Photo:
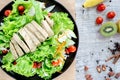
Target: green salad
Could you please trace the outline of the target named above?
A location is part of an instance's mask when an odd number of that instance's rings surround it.
[[[72,21],[68,17],[68,13],[58,12],[51,13],[46,10],[44,9],[46,8],[42,8],[42,2],[40,2],[33,0],[15,0],[13,5],[12,6],[12,10],[7,10],[9,11],[5,13],[4,21],[5,22],[1,23],[0,30],[0,51],[1,49],[0,55],[4,55],[2,59],[2,64],[3,62],[2,68],[6,69],[8,71],[12,71],[19,74],[27,77],[31,77],[37,74],[37,75],[46,80],[51,78],[52,74],[56,73],[61,71],[64,65],[66,57],[66,53],[68,55],[71,53],[76,51],[76,47],[74,46],[75,42],[71,39],[74,38],[76,38],[76,36],[73,31],[74,29],[74,25]],[[12,38],[14,33],[16,33],[27,24],[34,20],[35,21],[40,25],[41,25],[41,21],[44,20],[45,16],[49,15],[47,14],[52,14],[48,16],[51,18],[49,19],[53,20],[54,24],[53,23],[52,29],[54,33],[54,35],[53,35],[45,40],[45,41],[40,44],[42,45],[37,46],[37,49],[33,52],[26,53],[26,54],[20,57],[15,60],[12,53],[9,48],[10,48],[10,44],[11,38]],[[19,6],[23,6],[19,8],[18,8]]]

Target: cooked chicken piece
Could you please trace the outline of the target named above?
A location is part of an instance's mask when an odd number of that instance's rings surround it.
[[[44,20],[42,22],[42,26],[46,31],[47,32],[49,37],[53,35],[54,35],[54,33],[47,22]]]
[[[28,46],[31,52],[35,51],[36,49],[36,47],[34,43],[33,42],[24,29],[23,27],[22,29],[21,29],[18,31],[23,38],[26,43]]]
[[[39,31],[38,32],[34,26],[33,28],[33,25],[29,23],[29,25],[28,23],[26,28],[34,34],[39,40],[41,42],[45,41],[45,39],[41,34]]]
[[[16,33],[15,35],[14,33],[13,38],[18,44],[19,46],[20,44],[20,46],[26,53],[30,52],[29,48],[27,46],[20,38]]]
[[[43,37],[44,35],[45,40],[48,36],[48,34],[37,22],[33,21],[31,22],[33,26],[34,25],[35,28],[40,32]]]
[[[36,46],[40,45],[40,42],[34,34],[29,31],[26,27],[25,25],[24,30],[26,31],[28,35],[34,43]]]
[[[51,28],[52,26],[53,28],[54,23],[53,20],[52,20],[47,16],[45,16],[46,21],[47,21]]]
[[[17,53],[12,43],[10,41],[10,50],[13,55],[14,59],[16,60],[18,57]]]
[[[24,54],[24,53],[20,47],[14,39],[11,39],[11,41],[16,51],[19,56],[23,56]]]

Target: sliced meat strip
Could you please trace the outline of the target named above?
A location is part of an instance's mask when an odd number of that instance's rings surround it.
[[[17,53],[12,43],[10,41],[10,50],[13,55],[14,59],[16,60],[18,57]]]
[[[23,56],[24,54],[24,53],[20,47],[14,39],[11,39],[11,41],[16,51],[19,56]]]
[[[52,20],[47,16],[45,16],[46,21],[47,21],[51,28],[52,26],[53,28],[54,23],[53,20]]]
[[[34,28],[32,24],[29,23],[29,25],[28,23],[26,28],[36,36],[39,40],[41,42],[45,41],[45,39],[41,34],[40,32],[35,29],[37,28]]]
[[[19,46],[20,44],[20,46],[26,53],[30,52],[29,48],[27,46],[20,38],[16,33],[15,35],[14,33],[13,38],[18,44]]]
[[[23,27],[22,29],[21,29],[18,31],[23,38],[26,43],[28,46],[31,52],[35,51],[36,49],[36,47],[34,43],[33,42],[24,29]]]
[[[40,32],[43,37],[44,35],[45,40],[48,36],[48,34],[37,22],[33,21],[31,22],[33,26],[34,25],[35,28]]]
[[[27,32],[28,36],[29,36],[36,46],[40,45],[41,42],[39,41],[35,35],[26,28],[26,27],[25,25],[24,30]]]
[[[47,22],[44,20],[42,22],[42,26],[46,31],[47,32],[49,37],[53,35],[54,35],[54,33]]]

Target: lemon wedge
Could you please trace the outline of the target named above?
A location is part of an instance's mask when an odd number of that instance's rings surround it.
[[[94,7],[95,6],[104,1],[105,0],[86,0],[83,5],[84,8]]]

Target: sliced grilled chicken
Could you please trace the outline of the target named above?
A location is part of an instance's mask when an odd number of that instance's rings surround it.
[[[30,22],[32,23],[32,26],[33,24],[35,28],[40,32],[43,37],[44,35],[45,40],[48,36],[48,33],[37,23],[34,21]]]
[[[54,23],[53,20],[52,20],[47,16],[45,16],[46,21],[47,21],[51,28],[52,26],[53,28]]]
[[[29,25],[28,23],[26,28],[32,32],[39,40],[41,42],[45,41],[45,39],[41,34],[39,31],[38,32],[34,26],[33,28],[33,25],[29,23]]]
[[[26,53],[30,52],[29,48],[27,46],[20,38],[16,33],[15,35],[14,33],[13,38],[18,44],[19,46],[20,44],[20,46]]]
[[[46,31],[47,32],[49,37],[53,35],[54,35],[54,33],[47,22],[44,20],[42,22],[42,26]]]
[[[21,29],[18,31],[23,38],[26,43],[28,46],[31,52],[35,51],[36,47],[34,43],[33,42],[24,29],[23,27],[22,29]]]
[[[10,50],[13,55],[14,59],[17,59],[18,57],[17,53],[12,43],[10,41]]]
[[[24,54],[24,53],[20,47],[14,39],[11,39],[11,41],[16,51],[19,56],[23,56]]]
[[[36,46],[40,45],[41,42],[37,39],[37,37],[26,28],[26,27],[25,25],[24,29],[27,33],[28,35],[34,43]]]

